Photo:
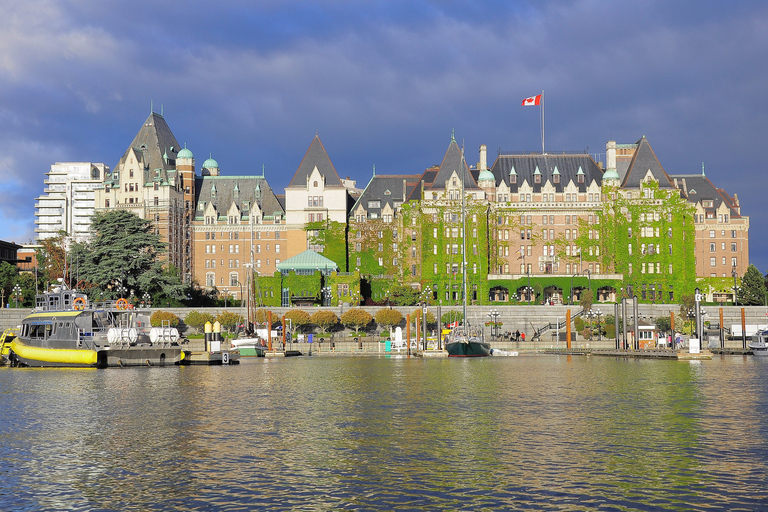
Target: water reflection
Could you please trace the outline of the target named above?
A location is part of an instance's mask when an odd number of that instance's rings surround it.
[[[157,510],[285,508],[308,509],[470,509],[531,508],[535,509],[765,507],[766,426],[768,407],[768,363],[748,357],[719,359],[697,363],[558,356],[441,360],[308,357],[282,360],[249,360],[238,366],[111,369],[97,371],[0,369],[0,406],[3,413],[0,509],[33,510],[48,509]]]

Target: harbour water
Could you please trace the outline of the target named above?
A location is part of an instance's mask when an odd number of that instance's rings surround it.
[[[0,510],[430,510],[479,510],[524,509],[561,510],[768,509],[768,361],[744,355],[690,362],[574,356],[525,356],[517,357],[458,359],[311,357],[248,360],[237,366],[109,369],[97,370],[0,368]]]

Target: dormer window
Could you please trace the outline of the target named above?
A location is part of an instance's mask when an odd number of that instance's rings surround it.
[[[553,177],[553,183],[558,184],[560,183],[560,175],[558,174],[554,174]]]
[[[539,184],[541,183],[541,176],[540,174],[536,174],[535,176],[534,174],[534,183]]]
[[[318,181],[314,181],[313,183],[313,187],[316,187],[314,188],[318,187]]]
[[[510,184],[516,184],[517,182],[517,175],[515,174],[511,174],[509,178],[510,178]]]
[[[577,176],[577,182],[580,183],[584,183],[584,176],[585,175],[581,174]]]

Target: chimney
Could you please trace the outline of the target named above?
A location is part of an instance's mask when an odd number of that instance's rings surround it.
[[[487,170],[487,148],[485,144],[482,144],[479,149],[479,157],[478,170],[480,171]]]
[[[616,141],[608,141],[606,145],[606,170],[616,170]]]

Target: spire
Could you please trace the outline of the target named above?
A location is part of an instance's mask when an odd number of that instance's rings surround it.
[[[376,167],[374,163],[373,165],[373,175],[375,178],[376,174]]]
[[[451,137],[451,141],[452,143],[456,142],[455,135],[455,129],[452,129]]]
[[[262,167],[262,172],[261,177],[263,178],[265,175],[265,165],[263,162]]]
[[[705,176],[705,166],[703,161],[702,164],[702,176]]]

